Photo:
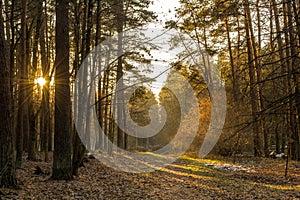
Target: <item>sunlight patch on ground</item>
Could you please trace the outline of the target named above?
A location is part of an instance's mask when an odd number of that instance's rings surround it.
[[[226,162],[219,160],[206,159],[194,158],[184,155],[179,158],[181,159],[190,161],[206,164],[226,164]]]
[[[197,179],[215,181],[219,181],[220,177],[221,178],[225,176],[219,171],[211,169],[207,167],[194,165],[185,165],[179,164],[181,165],[173,164],[169,165],[169,166],[175,169],[174,172],[174,174],[180,175],[188,177],[192,177]],[[182,172],[180,173],[176,173],[177,171]]]
[[[219,181],[219,179],[214,177],[207,176],[203,176],[187,173],[179,171],[169,169],[165,168],[161,169],[161,171],[171,174],[184,177],[190,177],[203,181]],[[208,185],[203,185],[201,186],[209,190],[219,191],[219,189],[215,187]],[[202,183],[196,182],[200,184]]]
[[[295,186],[287,185],[282,185],[266,184],[261,184],[262,186],[278,190],[291,191],[299,191],[300,193],[300,185]]]

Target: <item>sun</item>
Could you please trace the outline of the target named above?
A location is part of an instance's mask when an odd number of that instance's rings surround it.
[[[46,80],[42,77],[38,77],[40,78],[35,79],[34,83],[35,81],[35,84],[37,84],[41,87],[42,87],[46,84]]]

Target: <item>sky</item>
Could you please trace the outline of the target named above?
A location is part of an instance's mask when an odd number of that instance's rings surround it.
[[[149,10],[153,11],[158,15],[158,19],[163,21],[163,22],[168,20],[175,19],[175,9],[179,7],[180,5],[179,1],[177,0],[153,0],[153,4],[150,6]]]
[[[153,11],[158,17],[159,22],[155,24],[153,23],[152,23],[148,25],[151,29],[159,27],[161,29],[163,28],[166,21],[171,20],[175,20],[176,8],[177,8],[181,5],[180,4],[178,0],[153,0],[153,4],[150,5],[149,10]],[[168,68],[169,68],[169,63],[174,57],[175,56],[170,54],[167,48],[170,46],[166,45],[165,45],[163,50],[155,50],[151,52],[154,60],[159,60],[157,61],[152,61],[153,71],[151,74],[146,74],[151,77],[156,77]],[[151,89],[155,94],[157,97],[166,80],[168,75],[167,71],[159,77],[156,82],[154,82],[150,85]],[[170,38],[163,37],[165,42],[166,41],[170,39]],[[161,60],[165,60],[167,62],[165,62]]]

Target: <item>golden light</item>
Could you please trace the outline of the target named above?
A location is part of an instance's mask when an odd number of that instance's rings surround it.
[[[40,78],[35,79],[35,84],[37,84],[41,87],[42,87],[46,84],[46,80],[42,77],[38,77]]]

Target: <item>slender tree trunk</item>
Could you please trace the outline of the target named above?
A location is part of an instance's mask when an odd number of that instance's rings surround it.
[[[12,122],[11,133],[12,131],[13,138],[16,138],[16,123],[18,115],[16,114],[17,112],[16,110],[17,106],[17,102],[14,94],[16,89],[15,82],[16,82],[15,69],[15,23],[14,19],[15,11],[14,13],[15,7],[15,0],[11,0],[10,13],[10,20],[9,18],[10,23],[11,39],[9,43],[10,49],[9,61],[10,73],[10,89],[12,104],[11,103],[13,114],[13,116],[11,120]],[[14,142],[14,146],[16,146],[16,139]]]
[[[290,51],[288,47],[289,40],[288,37],[288,33],[286,30],[284,33],[285,43],[286,47],[283,46],[283,41],[281,33],[282,31],[280,25],[280,24],[277,5],[275,0],[272,0],[271,3],[273,10],[274,14],[275,26],[277,35],[276,36],[278,46],[279,54],[279,61],[281,68],[281,73],[286,75],[281,82],[281,84],[284,89],[282,96],[289,96],[290,92],[290,84],[291,82],[288,74],[290,70],[289,70],[291,63],[288,59],[284,59],[290,57]],[[281,141],[281,152],[285,152],[285,148],[287,139],[289,136],[293,126],[292,124],[294,123],[292,119],[291,110],[291,104],[290,99],[287,104],[284,109],[285,109],[287,114],[284,116],[286,125],[286,130],[282,130]],[[288,25],[287,18],[286,14],[284,14],[284,26],[286,29]],[[283,3],[283,13],[286,13],[285,4],[284,0]],[[275,51],[274,49],[274,53],[276,53]]]
[[[87,22],[83,22],[86,23],[87,23],[86,38],[85,44],[86,50],[85,48],[86,56],[87,56],[90,51],[91,40],[92,22],[92,12],[93,4],[92,0],[88,0],[87,18]],[[91,101],[92,96],[91,92],[95,83],[95,82],[89,86],[87,78],[88,74],[90,74],[90,81],[92,81],[93,75],[95,73],[95,69],[91,68],[93,67],[85,66],[86,72],[82,75],[86,77],[84,77],[83,89],[85,89],[82,91],[87,93],[84,95],[88,95],[87,102],[84,103],[88,104],[86,106],[91,109],[90,101]],[[88,149],[91,149],[91,145],[90,128],[90,119],[91,117],[89,113],[90,113],[89,111],[86,115],[85,122],[84,120],[85,126],[85,131],[87,146]],[[88,65],[91,65],[93,61],[91,60],[93,59],[89,59],[89,61]],[[90,72],[89,70],[90,68]]]
[[[14,14],[15,4],[15,0],[11,0],[10,21],[11,36],[10,49],[10,66],[11,84],[15,78],[14,76],[15,68],[15,61],[14,57],[15,53],[15,29]],[[13,93],[13,86],[11,89]],[[12,83],[11,85],[13,85]]]
[[[37,131],[36,133],[37,128],[36,123],[36,119],[38,116],[34,111],[34,103],[32,97],[32,95],[30,95],[30,103],[29,107],[30,119],[30,130],[29,134],[28,153],[28,159],[32,161],[33,161],[37,160],[36,155],[36,143]],[[36,24],[33,45],[33,50],[32,55],[33,53],[32,66],[32,76],[33,78],[36,73],[38,64],[38,45],[40,36],[41,26],[42,5],[41,0],[38,0],[37,4],[36,13]],[[30,84],[31,91],[30,91],[33,95],[34,89],[34,85]],[[31,80],[31,83],[33,83],[33,80]]]
[[[252,122],[253,131],[254,156],[259,156],[261,155],[260,138],[259,121],[258,110],[259,112],[258,103],[258,94],[256,86],[255,64],[255,53],[254,51],[252,42],[253,42],[251,35],[252,35],[251,26],[250,9],[248,0],[244,0],[245,21],[246,37],[247,43],[248,63],[249,67],[250,87],[251,104],[252,112],[252,117],[253,123]]]
[[[28,110],[28,102],[27,85],[26,87],[28,73],[26,57],[26,22],[27,4],[27,0],[22,0],[21,23],[21,28],[20,35],[21,33],[20,46],[20,60],[19,67],[20,73],[19,78],[19,87],[18,110],[18,120],[17,127],[18,125],[17,131],[18,129],[17,138],[17,160],[16,165],[19,169],[20,168],[22,163],[23,145],[23,141],[25,136],[28,136],[29,127]]]
[[[52,178],[58,180],[69,180],[73,178],[72,173],[71,144],[71,124],[70,117],[71,113],[70,96],[69,54],[69,20],[68,14],[69,10],[68,8],[69,4],[69,0],[57,0],[56,3],[56,56],[55,66],[56,68],[55,79],[55,127],[53,164]]]
[[[101,99],[102,97],[104,85],[102,85],[102,76],[104,76],[104,74],[101,63],[102,63],[103,58],[101,57],[99,58],[100,62],[98,62],[99,67],[98,70],[98,75],[101,75],[97,81],[98,85],[97,91],[98,90],[97,102],[98,102],[96,106],[97,112],[99,119],[99,123],[102,129],[103,132],[104,130],[104,115],[103,117],[104,112],[103,108],[104,108],[103,104],[104,100]],[[96,26],[95,46],[98,48],[101,48],[101,46],[98,47],[98,46],[101,41],[100,42],[102,28],[101,14],[101,0],[97,0],[97,4],[96,19],[97,19]],[[97,142],[98,147],[104,148],[104,146],[103,137],[102,139],[100,134]],[[98,50],[101,52],[101,49]]]
[[[254,39],[252,40],[253,48],[255,49],[257,45],[257,53],[255,58],[256,62],[256,68],[258,87],[259,107],[260,116],[259,119],[259,126],[260,130],[263,135],[264,147],[264,153],[265,157],[269,157],[269,144],[268,133],[265,127],[265,118],[263,112],[265,108],[265,104],[263,94],[262,72],[261,67],[262,61],[261,63],[262,49],[262,34],[261,19],[260,12],[261,14],[260,7],[260,0],[257,0],[256,3],[257,22],[258,32],[258,43],[259,44],[255,45],[256,44]],[[254,34],[253,36],[252,34],[252,38],[254,38]]]
[[[86,150],[81,140],[75,127],[74,126],[73,139],[73,147],[72,168],[72,173],[74,176],[78,176],[78,170],[82,163],[84,156]],[[80,43],[80,14],[79,9],[80,11],[80,6],[78,2],[75,6],[75,25],[74,29],[75,37],[75,54],[74,69],[76,76],[77,74],[79,69],[79,65]],[[74,95],[74,100],[73,98],[74,104],[74,116],[77,116],[75,120],[77,120],[81,119],[76,115],[78,115],[78,108],[77,110],[78,104],[77,106],[79,95]],[[82,83],[78,83],[74,88],[75,94],[78,94]]]
[[[104,100],[105,103],[104,108],[104,117],[103,115],[104,121],[103,123],[104,127],[104,132],[108,137],[111,142],[113,143],[114,133],[110,131],[111,117],[112,112],[111,105],[111,101],[109,97],[107,96],[109,93],[109,88],[110,74],[110,70],[111,69],[107,68],[104,73],[103,84],[103,95],[101,95],[106,97]],[[109,53],[106,59],[106,63],[105,66],[108,66],[110,61],[111,53],[111,46],[109,46]],[[108,143],[109,141],[108,142],[103,144],[105,149],[106,149],[109,147]],[[109,148],[108,151],[110,152]]]
[[[116,18],[118,37],[118,54],[117,75],[117,80],[119,83],[119,87],[123,88],[123,82],[121,78],[123,77],[123,37],[124,17],[124,5],[123,0],[118,0],[116,4]],[[123,90],[121,89],[121,91],[117,91],[116,98],[117,96],[117,118],[118,124],[124,123],[124,105],[123,96],[124,98]],[[125,134],[122,129],[118,126],[118,146],[122,148],[125,148]]]
[[[236,76],[236,86],[239,91],[240,85],[240,70],[238,66],[240,66],[241,60],[240,61],[241,56],[241,52],[240,48],[241,44],[241,27],[240,27],[241,25],[239,16],[236,16],[238,32],[237,35],[237,49],[236,64],[237,68],[236,66],[236,72],[235,70]],[[243,102],[242,96],[240,95],[240,91],[239,93],[239,102]]]
[[[238,91],[237,82],[236,71],[234,61],[232,49],[232,43],[230,37],[230,31],[229,27],[228,20],[226,17],[224,20],[225,24],[227,39],[228,44],[228,48],[230,59],[231,70],[232,80],[233,94],[235,102],[238,102],[239,97],[238,96]]]
[[[85,56],[90,53],[91,39],[91,34],[93,26],[93,6],[94,8],[93,0],[88,0],[87,18],[87,21],[84,23],[87,23],[86,37],[85,40],[86,38],[85,45],[86,48],[85,52]]]
[[[292,26],[293,22],[293,17],[292,8],[290,3],[288,3],[287,6],[288,23],[289,25],[288,29],[291,53],[292,64],[291,65],[291,71],[292,75],[293,87],[295,99],[292,100],[292,107],[293,113],[295,117],[294,119],[295,121],[291,137],[292,141],[291,147],[292,159],[296,160],[300,159],[300,157],[299,152],[300,154],[299,145],[299,129],[298,131],[300,121],[299,116],[298,116],[300,112],[300,104],[299,106],[300,101],[299,94],[300,94],[299,87],[298,77],[296,74],[296,70],[295,66],[299,66],[298,55],[298,53],[296,49],[297,45],[295,36],[294,35],[294,27]]]
[[[6,40],[10,43],[11,38],[10,27],[10,20],[6,20],[5,27],[5,32]],[[8,0],[4,0],[5,12],[8,13],[10,13],[9,10],[10,9],[9,2]],[[10,54],[10,47],[11,46],[7,45],[7,58],[9,58]],[[8,14],[6,15],[9,16]]]
[[[42,95],[43,93],[42,102],[41,104],[42,108],[40,126],[40,132],[42,140],[41,142],[42,144],[42,149],[44,152],[44,158],[45,162],[47,162],[49,158],[48,157],[48,140],[50,133],[50,105],[49,107],[50,101],[50,76],[49,78],[50,68],[48,58],[48,53],[47,45],[48,41],[47,28],[47,18],[46,13],[47,9],[47,5],[45,5],[45,13],[43,12],[42,5],[43,1],[39,1],[42,14],[41,19],[42,17],[40,39],[41,56],[42,70],[43,76],[46,81],[46,82],[45,86],[41,89],[43,90]]]
[[[84,0],[83,3],[84,4],[80,7],[84,10],[83,11],[82,26],[81,35],[82,33],[81,38],[82,36],[81,41],[81,62],[82,64],[87,54],[85,46],[87,45],[85,45],[86,39],[86,35],[87,19],[87,4],[88,0]]]
[[[23,139],[23,150],[28,153],[29,138],[31,126],[31,123],[35,124],[35,120],[31,120],[31,113],[32,93],[31,88],[33,88],[32,83],[33,85],[33,80],[31,80],[32,76],[32,70],[29,66],[31,65],[31,48],[30,50],[32,26],[28,26],[32,23],[27,23],[27,13],[26,15],[26,24],[25,28],[26,32],[25,43],[26,49],[25,62],[25,66],[24,64],[26,71],[24,77],[25,77],[24,82],[25,95],[24,104],[27,111],[25,114],[23,112],[25,124]],[[26,5],[26,11],[27,9],[27,3]]]
[[[274,36],[273,38],[274,32],[274,22],[273,24],[274,17],[273,12],[272,5],[271,3],[269,11],[270,15],[270,46],[272,54],[270,59],[271,61],[276,60],[275,48],[274,41]],[[281,144],[280,139],[279,123],[277,123],[275,129],[275,136],[276,152],[277,154],[281,153],[280,144]],[[275,91],[277,87],[276,83],[277,82],[273,81],[272,86],[273,90]],[[275,64],[272,64],[272,71],[275,71]],[[283,132],[282,130],[281,132]]]

